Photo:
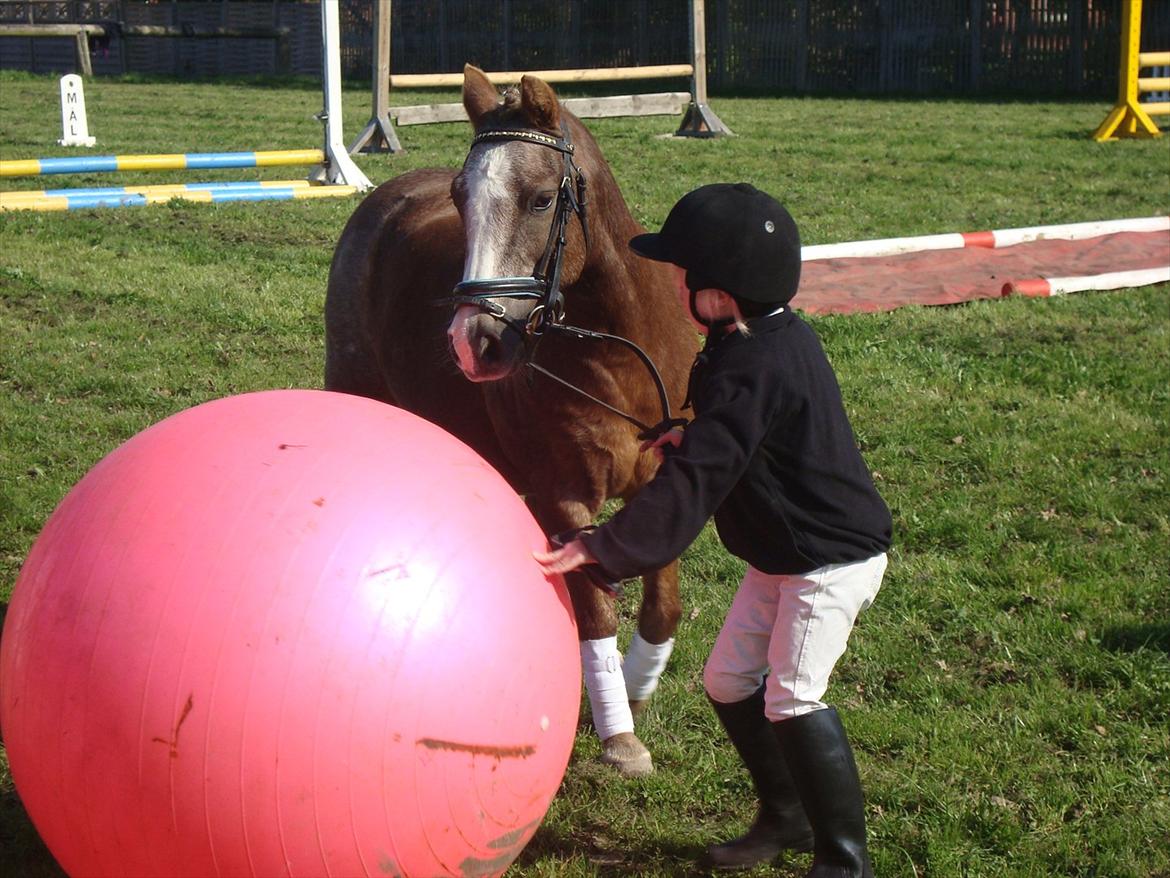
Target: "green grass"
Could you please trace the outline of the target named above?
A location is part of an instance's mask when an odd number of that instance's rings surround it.
[[[1170,285],[1135,290],[813,319],[838,372],[864,452],[895,515],[896,544],[882,594],[860,622],[829,693],[851,729],[866,790],[871,847],[879,876],[1170,876],[1170,391]],[[176,411],[218,396],[254,389],[321,385],[324,284],[333,246],[356,199],[0,215],[0,598],[6,601],[29,546],[54,506],[96,461],[138,430]],[[704,181],[746,179],[784,199],[802,226],[806,243],[1150,215],[1170,209],[1170,139],[1096,144],[1087,137],[1109,108],[1102,104],[727,98],[712,103],[738,137],[715,141],[671,140],[672,118],[600,119],[591,124],[639,220],[656,228],[677,196]],[[703,697],[700,669],[741,571],[707,532],[683,559],[684,619],[674,657],[640,732],[655,754],[659,771],[645,780],[619,782],[595,763],[598,743],[583,729],[560,793],[513,874],[533,876],[690,875],[704,845],[743,827],[753,814],[749,786]],[[290,148],[318,145],[320,96],[315,85],[219,84],[97,79],[86,85],[91,128],[101,153]],[[57,86],[52,78],[0,72],[0,158],[60,155]],[[461,163],[468,141],[462,124],[402,128],[406,154],[358,160],[375,183],[415,166]],[[11,876],[59,874],[31,828],[0,759],[0,861]],[[346,130],[355,134],[369,117],[367,93],[347,92]],[[636,593],[622,602],[624,636],[633,628]],[[779,875],[801,876],[804,859],[782,861]],[[94,185],[103,178],[91,175],[50,185]],[[14,179],[3,187],[42,188],[44,182]],[[151,181],[191,179],[191,174],[158,174]],[[295,176],[299,169],[276,169],[264,176]]]

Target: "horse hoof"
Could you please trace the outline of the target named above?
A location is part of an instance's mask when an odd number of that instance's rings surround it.
[[[640,777],[653,773],[653,764],[651,754],[638,738],[632,733],[619,733],[603,742],[603,752],[600,758],[601,763],[614,766],[625,777]]]
[[[629,703],[632,717],[636,722],[643,713],[648,705],[648,700],[645,699],[641,700],[630,700]]]

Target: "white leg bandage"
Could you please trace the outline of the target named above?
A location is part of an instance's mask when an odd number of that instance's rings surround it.
[[[594,725],[600,739],[604,741],[617,734],[633,731],[634,726],[622,670],[622,658],[617,645],[617,638],[614,636],[595,640],[581,641],[580,646],[585,685],[589,697]]]
[[[635,632],[625,657],[623,668],[627,696],[630,701],[642,701],[648,699],[655,690],[673,649],[674,639],[671,638],[660,644],[651,644],[644,640],[639,633]]]

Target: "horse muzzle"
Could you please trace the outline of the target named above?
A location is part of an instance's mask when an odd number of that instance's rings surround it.
[[[466,280],[455,286],[452,297],[443,300],[443,304],[455,304],[456,310],[448,328],[448,338],[453,355],[460,369],[469,380],[477,382],[500,380],[515,371],[527,358],[529,341],[538,330],[541,316],[545,309],[545,290],[543,281],[534,277],[504,277]]]

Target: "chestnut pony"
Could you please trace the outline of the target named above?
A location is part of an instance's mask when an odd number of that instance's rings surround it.
[[[596,142],[577,118],[561,107],[551,86],[529,75],[501,97],[480,69],[464,69],[463,104],[476,132],[461,171],[422,168],[382,184],[359,205],[341,235],[331,265],[326,305],[326,388],[380,399],[413,411],[466,441],[496,467],[525,498],[548,535],[589,525],[610,498],[630,498],[652,477],[657,466],[654,454],[640,452],[638,433],[681,404],[698,337],[679,304],[668,267],[633,255],[626,242],[640,231]],[[576,573],[569,578],[595,726],[603,740],[603,759],[628,775],[652,771],[651,756],[634,732],[632,719],[658,680],[681,614],[676,563],[645,573],[638,621],[639,659],[627,654],[626,668],[638,664],[639,685],[628,694],[615,644],[618,622],[613,596]],[[662,381],[657,385],[640,352],[656,366]]]

